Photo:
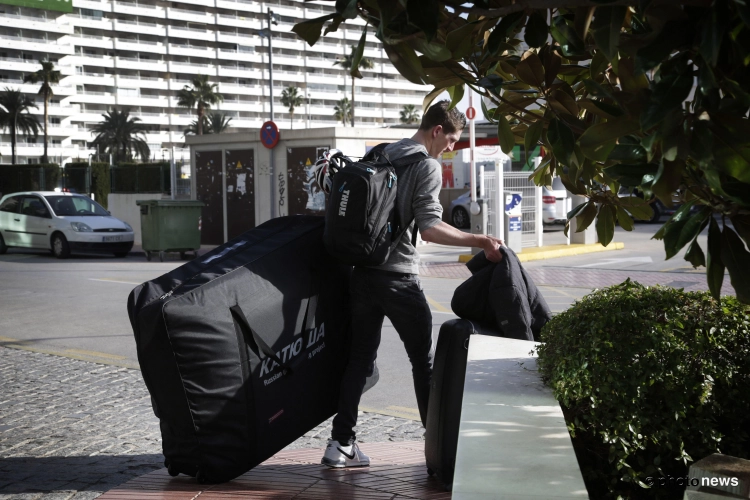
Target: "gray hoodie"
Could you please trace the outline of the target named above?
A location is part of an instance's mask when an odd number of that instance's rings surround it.
[[[439,201],[439,193],[442,186],[442,167],[436,159],[428,158],[420,162],[406,167],[398,179],[396,204],[400,220],[405,223],[414,219],[420,231],[424,231],[438,224],[442,219],[442,207]],[[415,247],[411,244],[413,223],[403,235],[385,264],[375,267],[377,269],[403,273],[419,274],[419,255]],[[384,149],[392,161],[406,155],[422,151],[427,153],[425,146],[411,139],[404,139],[389,145]]]

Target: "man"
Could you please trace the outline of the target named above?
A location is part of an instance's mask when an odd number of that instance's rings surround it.
[[[375,267],[354,267],[350,285],[353,328],[351,355],[341,384],[338,412],[333,421],[332,435],[321,463],[331,467],[348,467],[369,466],[370,459],[358,449],[353,429],[356,425],[358,407],[367,376],[377,354],[384,316],[388,317],[402,340],[411,363],[418,408],[423,425],[426,421],[432,369],[433,348],[432,341],[432,316],[418,277],[419,256],[411,242],[412,230],[411,226],[403,235],[385,264]],[[444,151],[451,151],[458,140],[466,123],[466,117],[456,109],[449,109],[449,100],[435,103],[424,115],[419,129],[413,137],[387,146],[385,151],[392,160],[420,151],[428,153],[430,157],[407,167],[399,177],[396,206],[402,221],[414,220],[425,241],[447,245],[482,248],[490,261],[498,262],[501,258],[498,247],[503,241],[484,235],[467,234],[443,222],[439,194],[442,183],[442,169],[437,159]]]

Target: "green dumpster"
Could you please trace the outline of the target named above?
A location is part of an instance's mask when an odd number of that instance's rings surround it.
[[[135,203],[140,206],[141,218],[142,248],[146,252],[147,260],[151,261],[152,253],[158,252],[160,260],[163,261],[166,252],[179,252],[182,259],[186,259],[186,252],[191,251],[197,258],[197,251],[200,247],[200,225],[201,209],[204,205],[202,201],[190,200],[140,200]]]

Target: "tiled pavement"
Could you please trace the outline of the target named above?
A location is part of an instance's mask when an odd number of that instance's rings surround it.
[[[98,364],[58,356],[0,347],[0,496],[0,500],[89,500],[124,482],[163,467],[160,439],[157,421],[151,409],[149,396],[138,370]],[[420,424],[412,420],[371,413],[360,413],[357,439],[364,443],[399,441],[422,442],[423,430]],[[330,419],[290,445],[287,449],[323,448],[330,432]]]

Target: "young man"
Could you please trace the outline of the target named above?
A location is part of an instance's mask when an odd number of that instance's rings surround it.
[[[432,316],[418,277],[419,256],[412,243],[412,226],[404,234],[385,264],[375,267],[354,267],[350,285],[353,328],[351,356],[342,381],[337,414],[333,421],[332,437],[323,456],[322,464],[332,467],[347,467],[368,466],[371,460],[358,449],[353,429],[356,425],[358,407],[366,379],[377,354],[384,316],[389,318],[404,344],[411,363],[418,408],[423,425],[426,421],[432,369]],[[490,261],[502,259],[497,247],[503,242],[489,236],[464,233],[443,222],[439,194],[442,184],[441,164],[436,160],[443,152],[452,150],[466,123],[465,115],[455,109],[449,109],[449,100],[435,103],[424,115],[419,129],[413,137],[387,146],[385,150],[392,160],[420,151],[428,153],[430,157],[407,167],[398,179],[397,204],[401,221],[413,220],[425,241],[448,245],[482,248]]]

